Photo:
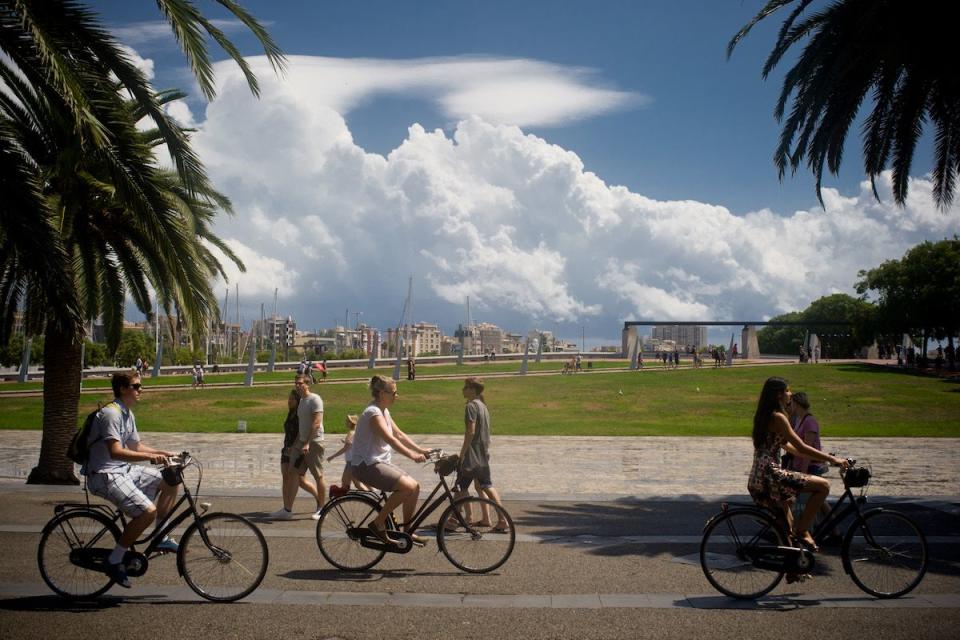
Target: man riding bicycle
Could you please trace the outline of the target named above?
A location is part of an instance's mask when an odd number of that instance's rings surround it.
[[[142,443],[138,433],[132,408],[138,403],[141,393],[140,376],[134,373],[119,373],[113,375],[111,383],[115,398],[98,412],[89,434],[89,459],[80,472],[87,476],[87,487],[90,492],[111,502],[131,519],[126,525],[117,545],[108,557],[107,574],[119,585],[126,588],[131,586],[123,561],[125,554],[152,522],[162,523],[172,507],[177,496],[177,487],[166,482],[158,469],[131,463],[146,461],[156,465],[166,464],[174,452],[155,449]],[[175,552],[179,544],[168,536],[156,548],[161,551]]]

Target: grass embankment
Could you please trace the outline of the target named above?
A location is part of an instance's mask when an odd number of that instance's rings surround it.
[[[833,437],[888,436],[960,437],[960,384],[952,382],[860,365],[776,366],[667,371],[619,372],[565,376],[491,378],[487,382],[487,399],[493,416],[496,435],[696,436],[748,436],[756,400],[765,377],[778,374],[790,380],[792,389],[807,391],[825,432]],[[235,432],[238,419],[247,421],[249,432],[279,433],[285,413],[286,390],[281,387],[147,391],[137,411],[138,427],[144,431]],[[462,433],[462,380],[447,380],[422,380],[399,383],[400,398],[393,413],[400,426],[410,433]],[[354,384],[314,386],[325,402],[325,425],[328,432],[342,432],[344,415],[361,411],[369,397],[365,381]],[[41,423],[41,398],[0,398],[0,428],[37,429]],[[107,392],[101,399],[85,395],[81,400],[81,415],[111,395]]]

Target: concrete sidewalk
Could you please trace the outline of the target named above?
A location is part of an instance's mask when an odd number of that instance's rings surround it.
[[[752,462],[752,446],[749,438],[494,436],[491,446],[493,481],[506,499],[609,501],[626,497],[705,498],[746,494],[747,475]],[[957,502],[960,488],[956,462],[960,457],[960,438],[828,438],[823,447],[853,457],[872,468],[874,478],[868,491],[875,496],[908,496]],[[150,445],[177,451],[188,450],[203,463],[203,485],[205,492],[224,495],[279,496],[279,455],[283,437],[279,434],[218,434],[150,433],[144,436]],[[7,491],[22,484],[38,457],[41,435],[40,431],[0,431],[0,481]],[[442,448],[449,452],[458,452],[462,436],[424,435],[415,437],[421,446]],[[417,478],[426,490],[436,483],[431,466],[419,466],[397,455],[394,461]],[[338,483],[343,465],[342,458],[328,465],[327,482]],[[836,471],[831,469],[832,495],[840,495],[843,486]],[[332,452],[340,447],[340,436],[329,437],[327,448]]]

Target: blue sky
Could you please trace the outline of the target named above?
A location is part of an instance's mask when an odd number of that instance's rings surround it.
[[[657,317],[681,320],[769,317],[835,291],[851,292],[858,270],[901,255],[912,243],[958,233],[958,212],[936,213],[922,196],[931,154],[927,135],[914,158],[917,197],[903,210],[864,197],[858,139],[852,137],[841,174],[823,182],[836,193],[825,212],[816,201],[812,176],[803,170],[779,183],[771,158],[779,130],[772,113],[782,76],[759,77],[780,19],[758,26],[727,61],[725,43],[764,4],[758,0],[526,2],[245,2],[291,59],[292,73],[281,81],[260,70],[265,97],[257,104],[236,86],[232,64],[218,65],[221,93],[211,106],[203,102],[168,31],[151,31],[159,16],[153,3],[94,2],[108,24],[151,67],[157,88],[181,87],[193,94],[179,112],[199,129],[196,143],[218,186],[233,198],[238,216],[217,226],[221,236],[240,243],[252,269],[237,278],[254,303],[240,313],[252,319],[279,285],[282,310],[295,314],[302,327],[327,326],[349,306],[383,328],[396,322],[409,274],[414,276],[416,320],[436,321],[449,333],[463,317],[462,301],[470,294],[475,317],[515,330],[545,327],[574,338],[583,324],[594,338],[616,339],[623,319]],[[260,54],[252,37],[228,22],[223,27],[245,55]],[[213,3],[197,3],[209,16],[226,18]]]

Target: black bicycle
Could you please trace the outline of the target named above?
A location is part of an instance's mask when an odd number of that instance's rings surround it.
[[[167,553],[157,547],[167,535],[188,518],[194,518],[181,538],[177,555],[177,571],[197,594],[211,601],[230,602],[243,598],[256,589],[264,578],[269,561],[267,544],[260,530],[251,522],[239,515],[228,513],[205,513],[209,505],[198,505],[195,495],[183,481],[183,470],[194,466],[199,473],[194,493],[198,493],[203,469],[197,460],[185,451],[164,469],[165,478],[173,484],[184,483],[183,494],[160,527],[134,544],[124,558],[127,574],[137,578],[147,572],[150,560]],[[43,580],[58,595],[71,599],[88,599],[103,595],[115,582],[106,573],[108,556],[115,547],[126,524],[126,517],[112,506],[90,503],[88,494],[87,502],[58,504],[54,509],[55,515],[43,529],[38,550],[38,565]],[[144,546],[143,551],[137,551],[136,546]]]
[[[458,456],[444,456],[442,450],[431,450],[427,459],[432,463],[440,481],[414,515],[409,531],[416,532],[426,518],[444,503],[449,505],[440,517],[437,527],[437,544],[449,561],[459,569],[472,573],[487,573],[503,565],[511,555],[515,544],[515,529],[511,517],[501,505],[485,498],[468,496],[456,500],[445,478],[457,469]],[[326,503],[317,525],[316,536],[321,554],[334,566],[345,571],[362,571],[373,567],[388,553],[408,553],[415,545],[409,533],[399,530],[391,514],[386,520],[385,527],[390,543],[385,543],[370,532],[367,526],[378,514],[386,499],[385,493],[351,492]],[[484,513],[488,526],[478,524],[471,519]],[[506,527],[499,530],[493,527],[498,523],[506,523]]]
[[[851,467],[843,473],[844,492],[828,513],[810,532],[819,546],[832,530],[848,517],[853,519],[842,539],[841,556],[844,570],[861,590],[877,598],[895,598],[907,594],[919,585],[925,574],[929,559],[926,539],[917,524],[903,513],[883,507],[863,510],[871,471],[865,467],[855,467],[855,461],[851,460]],[[815,557],[810,550],[793,544],[788,535],[785,518],[752,504],[734,505],[723,503],[721,512],[706,522],[700,549],[700,563],[705,576],[712,586],[725,595],[740,599],[755,599],[773,590],[787,574],[808,574],[815,565]],[[854,488],[860,488],[859,496],[852,494]]]

